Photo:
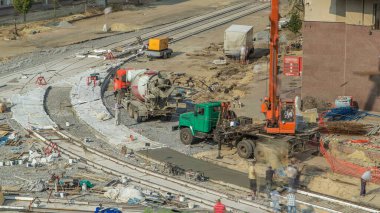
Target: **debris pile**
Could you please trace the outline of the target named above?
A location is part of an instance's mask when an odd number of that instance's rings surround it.
[[[310,96],[307,96],[302,99],[302,109],[305,110],[316,108],[319,112],[325,111],[331,108],[331,104],[324,101]]]
[[[116,201],[117,202],[122,202],[127,203],[130,205],[135,205],[145,200],[145,199],[142,193],[137,189],[133,186],[129,186],[125,187],[122,185],[118,185],[117,187],[112,189],[108,189],[104,194],[104,196],[111,199]]]
[[[0,124],[0,146],[1,146],[8,143],[8,142],[12,142],[13,140],[17,140],[16,135],[16,134],[12,132],[14,130],[10,128],[8,124]]]
[[[199,103],[209,101],[228,101],[232,102],[238,100],[246,94],[246,87],[250,81],[252,81],[254,76],[253,72],[250,72],[248,67],[237,64],[226,64],[224,65],[212,66],[211,68],[215,70],[215,74],[209,77],[193,76],[183,73],[173,75],[173,79],[174,83],[178,85],[183,87],[186,91],[186,95],[189,99],[195,103]]]
[[[223,43],[215,44],[216,43],[211,43],[209,46],[199,51],[195,51],[191,53],[186,53],[186,56],[195,57],[213,57],[217,55],[224,56],[221,54],[223,50]],[[216,52],[220,52],[220,54],[218,53]]]
[[[153,207],[166,205],[171,206],[175,206],[183,208],[188,206],[188,201],[186,201],[185,197],[167,192],[158,192],[147,189],[137,185],[127,178],[122,176],[120,179],[115,179],[111,181],[105,185],[104,190],[103,196],[119,203],[125,203],[129,205],[136,205],[151,206]]]
[[[328,133],[333,134],[338,134],[357,135],[363,135],[367,134],[369,127],[368,125],[360,123],[352,122],[348,122],[338,121],[336,122],[326,122],[325,125],[321,130]]]

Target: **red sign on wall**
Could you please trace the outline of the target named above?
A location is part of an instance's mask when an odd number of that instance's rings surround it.
[[[302,72],[302,57],[298,56],[284,56],[284,64],[283,69],[284,75],[289,76],[300,76]]]

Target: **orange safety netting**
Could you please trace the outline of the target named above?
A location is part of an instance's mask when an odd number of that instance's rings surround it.
[[[320,143],[320,151],[323,155],[329,164],[333,172],[345,175],[347,175],[355,177],[360,178],[364,172],[370,169],[372,170],[372,177],[370,182],[377,183],[375,184],[380,184],[380,169],[376,167],[364,167],[350,162],[335,158],[325,149],[323,140],[321,140]]]

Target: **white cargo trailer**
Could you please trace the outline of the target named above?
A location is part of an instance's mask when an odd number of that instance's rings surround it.
[[[253,26],[241,25],[231,25],[230,27],[225,30],[224,39],[224,52],[226,56],[240,58],[241,54],[245,52],[247,58],[248,54],[252,52],[254,48],[253,43]]]

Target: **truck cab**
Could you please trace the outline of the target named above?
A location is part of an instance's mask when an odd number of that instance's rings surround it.
[[[178,128],[180,129],[180,137],[182,144],[189,145],[193,143],[195,138],[203,139],[212,138],[214,142],[217,142],[219,146],[219,151],[221,148],[221,144],[227,144],[237,148],[237,151],[240,157],[248,159],[253,156],[253,152],[255,145],[252,135],[247,135],[245,131],[252,131],[248,128],[247,130],[245,127],[252,126],[252,119],[245,117],[237,117],[233,111],[229,110],[230,106],[230,102],[208,102],[204,103],[196,104],[193,112],[184,113],[180,115]]]
[[[189,112],[181,114],[179,120],[179,125],[181,141],[186,145],[191,144],[194,140],[194,138],[205,138],[212,133],[216,126],[220,115],[221,109],[221,102],[208,102],[204,103],[196,104],[193,112]]]

